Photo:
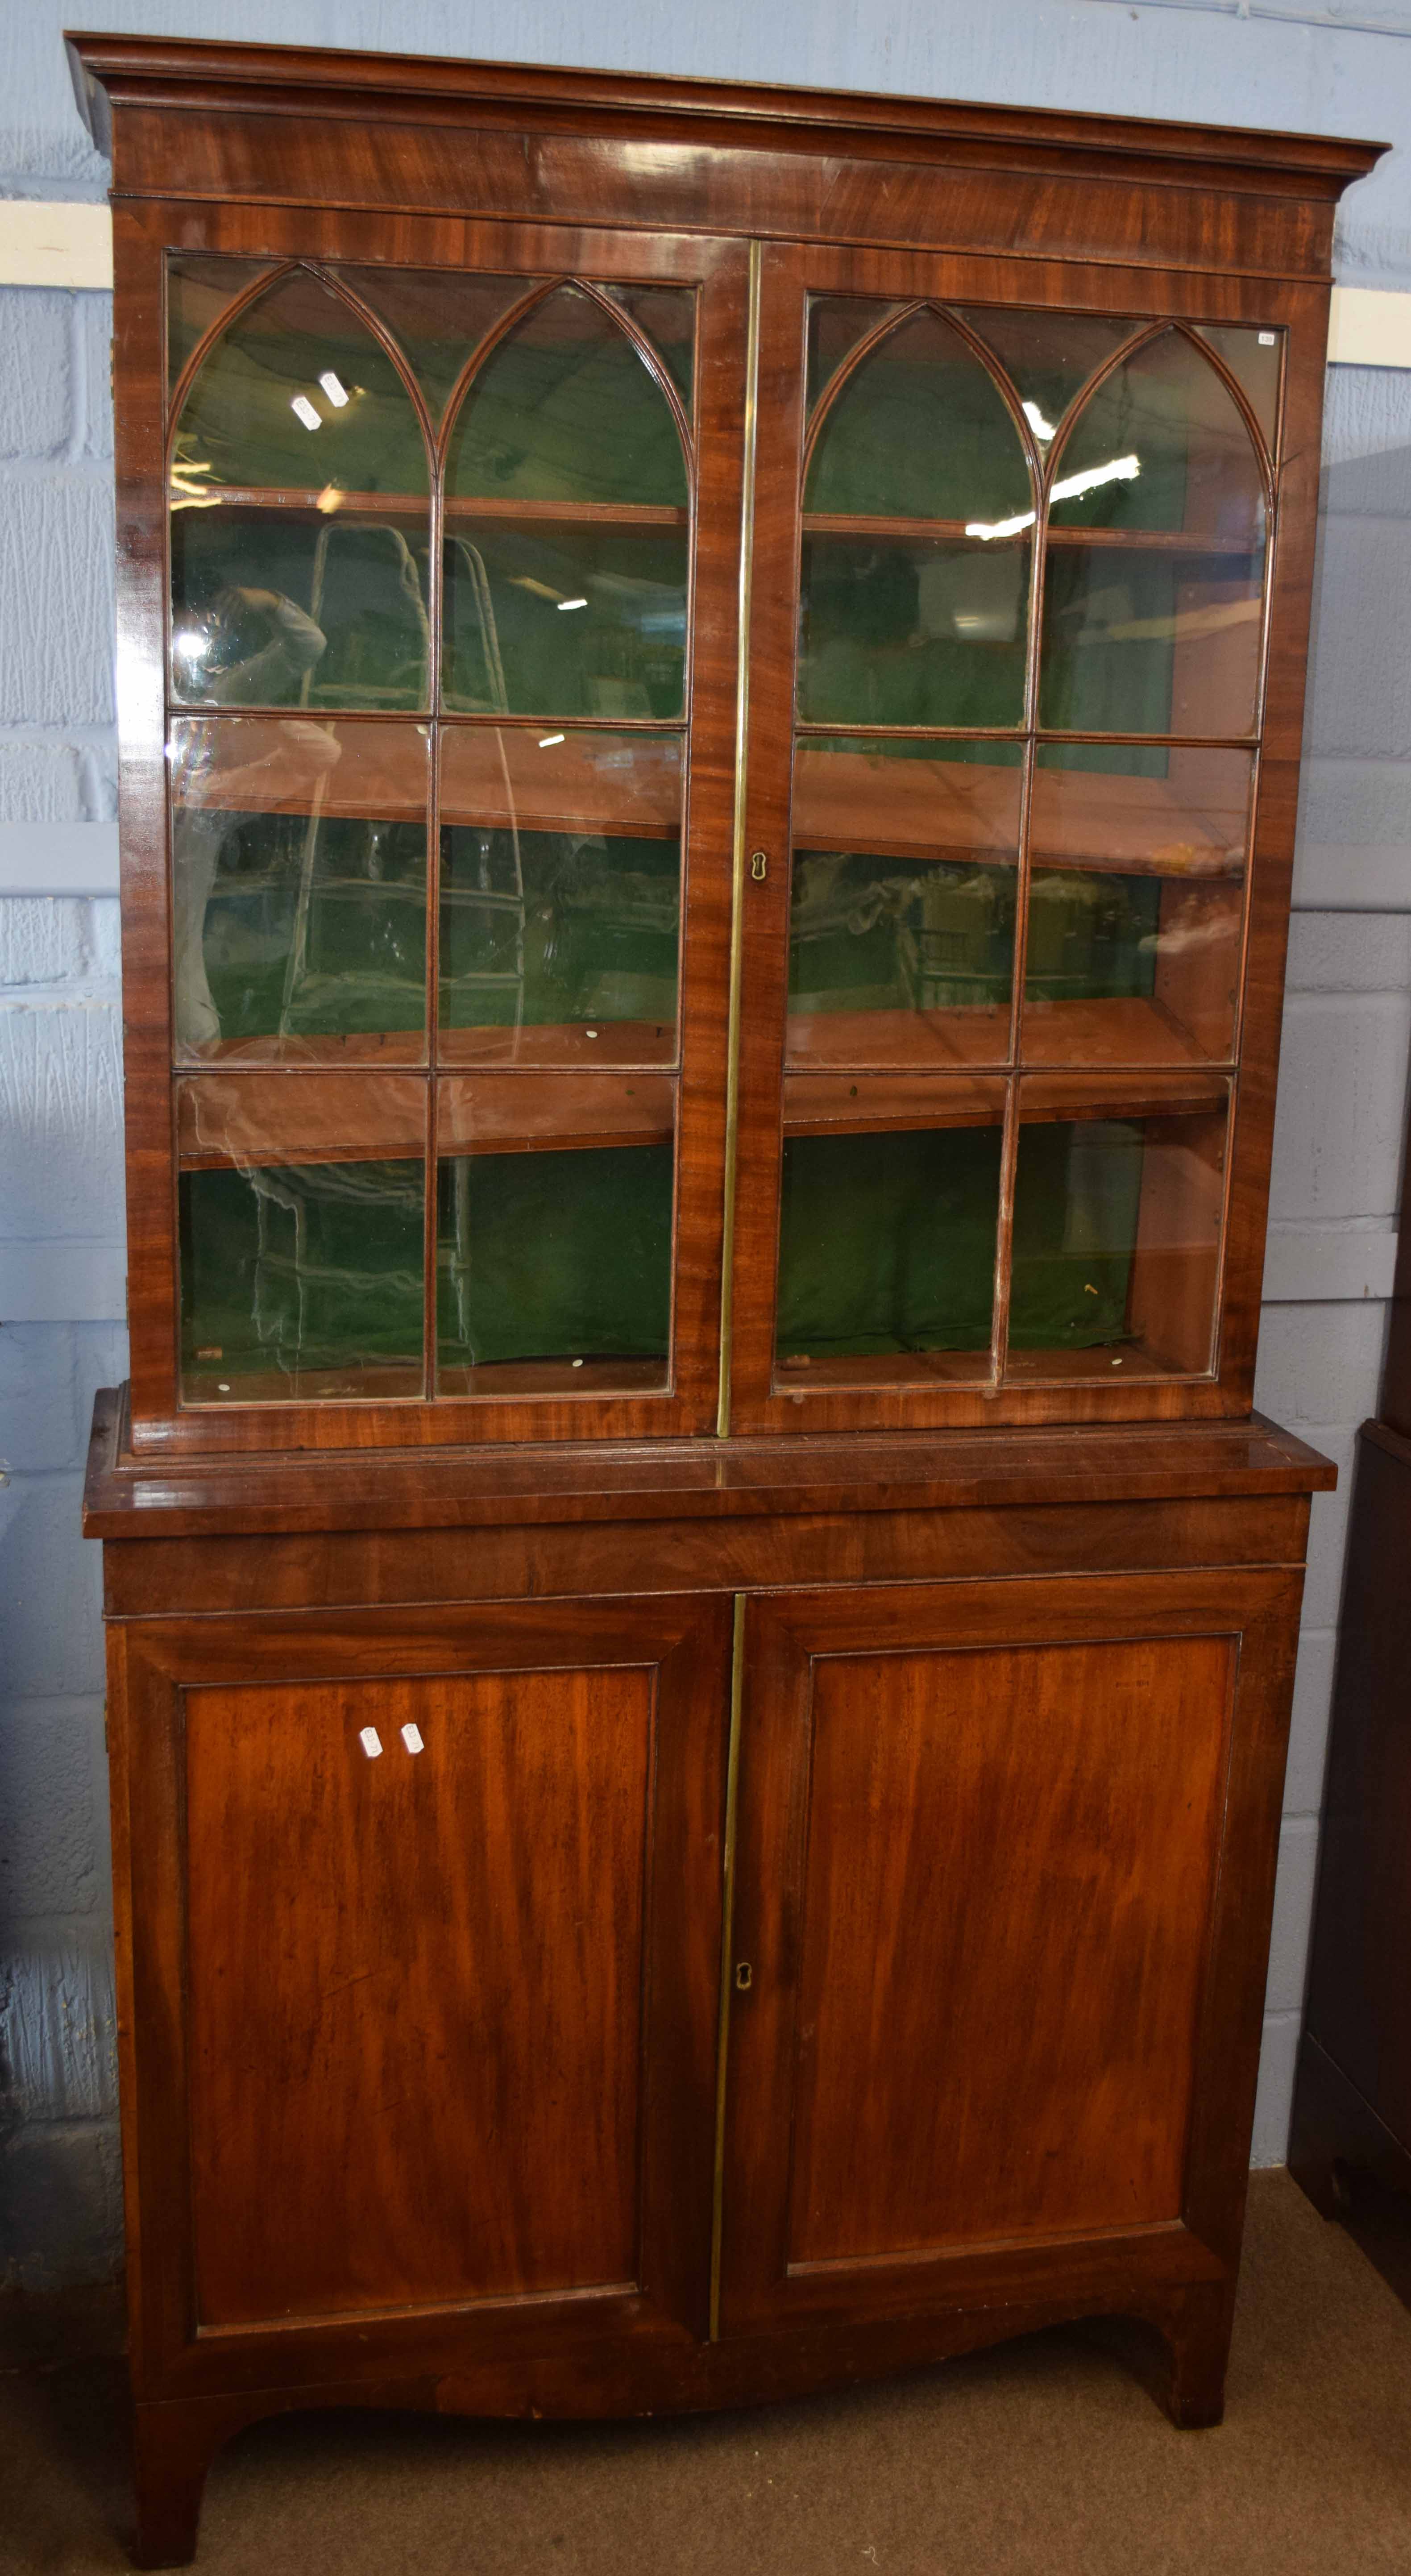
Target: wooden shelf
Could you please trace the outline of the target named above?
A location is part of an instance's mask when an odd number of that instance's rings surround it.
[[[786,1063],[794,1071],[946,1070],[1006,1065],[1009,1045],[1009,1008],[978,1004],[935,1010],[893,1010],[805,1013],[791,1010],[787,1024]],[[1210,1062],[1158,1000],[1130,996],[1086,1000],[1026,1001],[1021,1030],[1021,1064],[1099,1072],[1107,1069],[1204,1067]]]
[[[598,726],[567,731],[561,744],[542,746],[538,735],[557,730],[556,720],[540,718],[524,724],[460,723],[442,728],[441,825],[657,839],[676,837],[681,830],[683,727],[626,734],[605,717]],[[175,781],[176,814],[218,811],[335,819],[424,820],[428,812],[428,719],[414,715],[376,723],[319,711],[224,716],[193,708],[174,713],[173,726],[200,726],[199,763]],[[342,756],[331,765],[323,754],[330,732],[342,743]]]
[[[461,1028],[448,1027],[443,1016],[438,1037],[438,1064],[443,1068],[495,1067],[513,1064],[528,1067],[598,1069],[607,1066],[671,1067],[677,1061],[678,1041],[676,1023],[629,1020],[527,1025],[516,1028],[485,1025]]]
[[[990,554],[1031,543],[1036,532],[1034,519],[1001,537],[982,538],[975,533],[974,522],[888,513],[806,512],[801,516],[804,537],[877,538],[900,544],[928,542],[964,543]],[[1210,532],[1075,526],[1050,522],[1046,532],[1050,546],[1105,547],[1206,557],[1229,556],[1247,560],[1262,553],[1264,541]]]
[[[361,517],[429,519],[431,494],[344,491],[339,487],[193,486],[171,488],[168,502],[173,513],[191,509],[275,510],[353,520]],[[502,497],[445,496],[443,510],[446,523],[470,519],[529,525],[594,526],[651,529],[686,529],[690,516],[688,505]]]
[[[443,1159],[465,1154],[579,1151],[606,1148],[669,1145],[674,1134],[676,1078],[668,1074],[524,1073],[440,1079],[437,1095],[437,1151]]]
[[[1008,1077],[977,1073],[969,1076],[922,1070],[910,1072],[788,1073],[783,1084],[783,1126],[786,1137],[886,1133],[998,1126],[1003,1120]],[[1192,1069],[1183,1078],[1165,1070],[1123,1069],[1120,1073],[1056,1072],[1024,1077],[1020,1113],[1025,1124],[1104,1119],[1127,1120],[1224,1112],[1228,1094],[1228,1076]]]
[[[792,837],[796,851],[849,852],[889,858],[1016,864],[1020,773],[1017,765],[897,756],[879,747],[878,753],[823,750],[804,737],[795,754]],[[1165,780],[1100,772],[1061,771],[1038,764],[1035,768],[1031,844],[1034,867],[1166,877],[1242,878],[1248,806],[1199,800]]]

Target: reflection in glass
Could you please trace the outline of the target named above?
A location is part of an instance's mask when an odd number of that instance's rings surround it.
[[[196,1058],[255,1061],[418,1061],[424,1043],[427,743],[421,728],[238,719],[178,721],[170,745],[174,927],[174,1019],[178,1054]]]
[[[949,726],[1016,726],[1023,714],[1029,563],[1026,539],[991,544],[941,540],[900,544],[869,538],[813,536],[803,546],[799,711],[805,722]]]
[[[900,515],[959,523],[1001,521],[1033,511],[1032,482],[1019,433],[992,376],[960,333],[928,307],[889,333],[863,356],[824,416],[807,477],[805,511]]]
[[[1265,492],[1249,431],[1225,384],[1186,334],[1167,330],[1114,370],[1090,397],[1057,459],[1045,595],[1041,721],[1064,730],[1248,735],[1255,725],[1265,541]]]
[[[632,319],[663,363],[676,388],[688,418],[692,412],[695,357],[696,291],[690,288],[635,285],[607,285],[601,290]]]
[[[1240,385],[1260,425],[1271,454],[1275,446],[1279,393],[1285,335],[1282,329],[1252,328],[1208,324],[1199,326],[1199,336],[1215,349]]]
[[[801,742],[795,768],[788,1056],[796,1065],[996,1061],[1007,1052],[1021,778],[1018,746],[958,741],[834,739]]]
[[[429,488],[425,441],[412,401],[392,359],[354,309],[318,276],[302,269],[286,276],[244,308],[212,347],[190,387],[178,425],[172,463],[173,490],[185,500],[222,488],[425,495]]]
[[[562,1151],[549,1142],[553,1120],[543,1119],[517,1150],[442,1153],[438,1185],[438,1391],[529,1391],[548,1384],[576,1393],[665,1386],[669,1344],[673,1173],[672,1142],[576,1144]]]
[[[1025,1085],[1016,1179],[1009,1334],[1011,1377],[1092,1376],[1110,1384],[1120,1370],[1129,1377],[1200,1373],[1210,1368],[1222,1206],[1227,1099],[1225,1085],[1211,1085],[1206,1104],[1188,1109],[1174,1092],[1168,1109],[1152,1101],[1153,1114],[1137,1115],[1119,1095],[1106,1105],[1096,1084],[1050,1077]]]
[[[271,262],[204,254],[169,256],[167,273],[168,393],[174,390],[191,355],[235,297],[262,275],[272,275]]]
[[[428,468],[424,438],[410,397],[388,354],[341,296],[310,273],[298,270],[245,307],[200,365],[184,404],[172,465],[172,687],[177,700],[191,705],[413,708],[426,703],[430,642],[427,616]]]
[[[433,421],[439,425],[448,397],[471,356],[488,334],[542,282],[531,278],[466,271],[340,266],[332,272],[372,309],[397,342],[418,383]]]
[[[1040,681],[1040,720],[1049,727],[1078,731],[1247,737],[1256,729],[1264,555],[1149,550],[1139,546],[1050,547],[1044,594],[1044,631]]]
[[[1263,549],[1265,488],[1246,424],[1222,379],[1183,332],[1169,331],[1144,344],[1100,383],[1079,414],[1057,460],[1051,516],[1055,527],[1167,532],[1216,541],[1245,557]],[[1086,487],[1063,495],[1060,487],[1082,481]]]
[[[916,1125],[889,1131],[786,1134],[783,1155],[776,1341],[780,1373],[803,1384],[817,1363],[957,1354],[981,1355],[980,1374],[988,1368],[998,1214],[1001,1140],[998,1095],[989,1125]],[[944,1088],[932,1085],[923,1115],[945,1116]],[[841,1368],[834,1377],[878,1374]]]
[[[423,1172],[419,1159],[208,1166],[182,1172],[179,1197],[183,1400],[188,1403],[415,1396],[422,1392]]]
[[[675,1058],[681,882],[681,747],[678,737],[578,731],[541,740],[533,729],[475,727],[449,728],[443,738],[441,796],[440,1052],[447,1062],[663,1063]]]
[[[1231,1056],[1239,979],[1252,766],[1246,754],[1188,749],[1101,748],[1102,770],[1083,769],[1100,748],[1042,746],[1037,756],[1031,830],[1033,861],[1028,932],[1023,1049],[1028,1062],[1163,1064]]]
[[[1033,309],[971,307],[964,310],[964,319],[1000,361],[1018,392],[1041,453],[1046,453],[1071,402],[1089,378],[1141,325],[1132,319]]]
[[[886,319],[905,310],[903,306],[874,299],[841,297],[810,297],[808,311],[807,410],[810,420],[817,402],[841,364],[863,338]]]
[[[445,549],[444,686],[447,705],[459,711],[642,718],[679,716],[683,710],[689,541],[685,529],[640,531],[599,524],[538,528],[466,517],[449,523]]]
[[[451,441],[447,467],[447,496],[685,506],[689,493],[680,436],[670,404],[637,345],[596,298],[575,287],[563,287],[544,300],[493,349],[472,381]]]

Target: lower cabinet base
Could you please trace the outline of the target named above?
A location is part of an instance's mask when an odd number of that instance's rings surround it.
[[[802,1458],[726,1442],[688,1516],[678,1488],[694,1457],[595,1521],[582,1495],[476,1497],[474,1459],[426,1462],[423,1527],[376,1521],[377,1495],[340,1487],[354,1524],[304,1530],[282,1467],[223,1497],[112,1457],[113,1418],[99,1413],[88,1525],[104,1537],[119,2025],[140,2564],[189,2559],[209,2459],[242,2426],[291,2409],[388,2406],[485,2417],[616,2418],[754,2405],[920,2366],[1048,2326],[1080,2324],[1128,2361],[1179,2426],[1219,2421],[1243,2216],[1310,1489],[1329,1471],[1269,1426],[875,1445],[848,1509]]]
[[[289,2412],[364,2409],[431,2412],[449,2415],[591,2420],[727,2409],[794,2398],[938,2362],[1055,2325],[1081,2325],[1130,2370],[1179,2429],[1203,2429],[1222,2421],[1234,2285],[1218,2280],[1143,2294],[1142,2312],[1114,2314],[1079,2300],[994,2306],[863,2325],[727,2339],[643,2357],[608,2345],[596,2359],[523,2364],[512,2377],[498,2364],[428,2375],[400,2376],[134,2404],[135,2562],[143,2570],[184,2566],[194,2558],[206,2474],[220,2447],[256,2422]]]

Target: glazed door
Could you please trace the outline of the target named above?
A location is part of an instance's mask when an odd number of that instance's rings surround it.
[[[1249,2144],[1299,1583],[1278,1573],[1043,1581],[784,1596],[749,1604],[731,1961],[721,2318],[723,2330],[912,2311],[980,2290],[1041,2298],[1079,2248],[1090,2278],[1095,2239],[1164,2281],[1219,2277]]]
[[[1238,323],[1205,328],[1181,279],[1088,270],[1046,279],[1042,311],[1024,264],[777,249],[763,257],[745,846],[741,883],[740,1113],[731,1418],[735,1429],[820,1429],[1247,1409],[1221,1387],[1221,1283],[1264,686],[1265,615],[1284,344],[1277,288],[1251,285]],[[1255,890],[1272,903],[1258,936],[1282,952],[1282,889],[1272,857]],[[1277,1004],[1260,982],[1251,988],[1260,1063],[1273,1061]],[[1247,1197],[1263,1205],[1268,1121],[1248,1134]],[[1243,1316],[1224,1358],[1253,1352]]]
[[[360,2320],[401,2316],[408,2347],[430,2348],[451,2319],[461,2366],[615,2323],[642,2337],[704,2331],[708,2296],[725,1718],[729,1700],[730,1609],[665,1600],[428,1615],[154,1627],[130,1638],[123,1738],[142,1745],[130,1778],[138,2040],[129,2145],[144,2173],[139,2330],[145,2393],[169,2393],[244,2366],[312,2377],[358,2366]]]
[[[358,227],[326,219],[314,261],[299,217],[240,209],[211,225],[223,248],[168,257],[166,740],[156,745],[170,825],[170,958],[136,960],[133,1064],[151,1072],[153,1134],[171,1132],[175,1170],[137,1166],[141,1236],[157,1255],[139,1307],[134,1420],[180,1414],[192,1446],[265,1445],[271,1405],[317,1442],[700,1431],[716,1404],[740,493],[746,254],[732,244],[470,226],[451,269],[431,227],[411,227],[406,265],[358,264]]]

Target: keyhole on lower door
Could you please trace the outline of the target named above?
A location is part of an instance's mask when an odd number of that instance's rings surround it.
[[[744,1993],[752,1989],[753,1971],[751,1963],[744,1961],[736,1962],[734,1973],[734,1980],[737,1991]]]

